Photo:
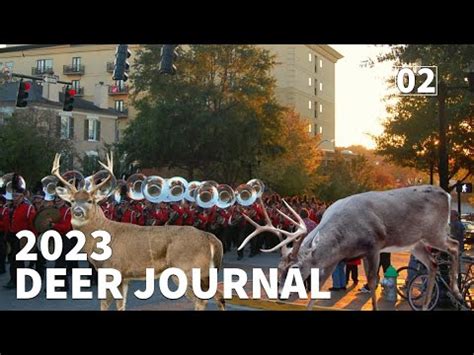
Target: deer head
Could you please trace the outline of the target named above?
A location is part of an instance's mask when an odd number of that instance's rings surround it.
[[[112,154],[107,155],[107,165],[99,162],[110,175],[99,184],[95,185],[94,179],[91,179],[92,187],[87,191],[85,187],[79,190],[76,188],[75,184],[70,182],[63,178],[59,172],[60,166],[60,154],[56,154],[51,173],[57,177],[59,181],[63,183],[64,187],[56,187],[56,193],[61,199],[70,203],[71,207],[71,213],[75,224],[83,224],[87,223],[96,209],[97,204],[104,200],[107,196],[101,193],[100,190],[113,176],[113,159]]]
[[[296,230],[294,232],[290,232],[274,227],[269,217],[261,197],[258,202],[261,204],[264,214],[266,224],[262,226],[256,223],[244,213],[243,214],[244,218],[256,228],[242,243],[237,250],[241,250],[254,237],[263,232],[271,232],[277,235],[281,242],[271,249],[263,249],[262,252],[272,252],[279,249],[281,250],[281,258],[278,267],[278,285],[279,289],[278,294],[280,294],[289,269],[292,267],[299,267],[306,264],[301,262],[298,258],[300,257],[300,253],[298,253],[299,247],[307,231],[305,223],[295,210],[284,200],[283,201],[286,207],[293,215],[297,219],[295,220],[284,213],[277,209],[275,210],[286,219],[296,226]],[[309,273],[309,267],[305,276],[305,270],[302,270],[303,277],[306,278]],[[290,249],[287,245],[292,242],[294,242],[293,247]]]

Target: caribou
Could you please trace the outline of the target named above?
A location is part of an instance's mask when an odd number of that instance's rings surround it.
[[[187,278],[191,281],[193,268],[199,268],[201,272],[201,288],[204,292],[209,289],[209,270],[213,268],[222,269],[223,249],[222,243],[213,234],[205,232],[191,226],[141,226],[113,221],[106,218],[98,204],[108,196],[100,191],[106,185],[113,176],[113,155],[107,156],[107,165],[99,161],[109,174],[106,179],[96,185],[92,178],[90,189],[77,189],[74,183],[69,182],[59,174],[60,164],[60,155],[56,154],[53,165],[52,172],[65,187],[56,187],[56,194],[71,205],[71,221],[73,229],[81,231],[86,237],[86,242],[82,251],[86,253],[89,260],[95,268],[112,268],[118,270],[122,276],[122,281],[118,289],[124,298],[116,300],[116,306],[118,310],[125,310],[127,297],[128,285],[131,280],[142,280],[146,278],[146,268],[155,268],[155,279],[166,269],[173,267],[183,270]],[[112,250],[112,256],[103,262],[92,259],[90,255],[101,250],[98,246],[99,241],[91,236],[93,231],[104,230],[110,234],[111,240],[109,244]],[[208,300],[198,298],[194,293],[189,283],[186,295],[194,304],[195,310],[205,310]],[[106,299],[101,300],[101,310],[108,310],[113,301],[112,293],[108,290]],[[220,310],[225,310],[225,303],[222,293],[218,290],[214,297]],[[174,283],[178,282],[176,277],[172,276]]]
[[[357,194],[338,200],[326,210],[319,225],[306,236],[306,227],[300,216],[284,200],[284,203],[296,220],[279,211],[282,215],[296,226],[295,232],[284,231],[273,226],[261,200],[260,201],[265,212],[266,225],[259,225],[247,216],[243,215],[256,229],[239,245],[239,251],[254,237],[262,232],[274,232],[280,239],[280,243],[273,247],[262,252],[271,252],[281,249],[281,258],[279,267],[279,285],[283,284],[289,269],[295,267],[299,268],[303,278],[307,278],[312,268],[319,268],[321,288],[341,260],[363,257],[371,294],[373,310],[377,309],[375,292],[377,282],[380,252],[410,251],[427,267],[428,273],[427,291],[423,303],[423,309],[427,309],[431,299],[437,268],[437,264],[431,253],[430,248],[446,252],[451,256],[450,285],[457,297],[461,298],[457,283],[459,253],[458,242],[449,236],[449,223],[451,196],[441,188],[430,185],[421,185],[384,191],[374,191]],[[312,309],[315,301],[311,299],[308,303],[308,309]],[[287,246],[293,242],[293,249]]]

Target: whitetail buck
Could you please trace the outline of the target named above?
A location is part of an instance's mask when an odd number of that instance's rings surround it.
[[[305,237],[306,229],[303,221],[293,209],[285,203],[297,220],[293,222],[297,228],[295,232],[291,233],[275,228],[267,216],[265,226],[260,226],[246,216],[243,216],[257,229],[242,242],[239,251],[252,238],[262,232],[268,231],[288,236],[272,249],[262,251],[270,252],[282,248],[282,256],[279,267],[279,277],[281,286],[290,267],[299,267],[304,280],[310,275],[311,268],[320,268],[320,285],[323,285],[340,261],[360,257],[364,257],[369,287],[371,288],[373,310],[377,309],[375,293],[380,252],[411,251],[429,270],[428,287],[423,304],[425,310],[430,302],[436,274],[437,264],[427,247],[431,247],[449,253],[452,258],[450,283],[457,297],[461,298],[456,281],[458,272],[458,242],[449,237],[450,195],[440,188],[429,185],[423,185],[378,192],[367,192],[351,196],[337,201],[326,210],[319,225]],[[295,253],[287,245],[294,241],[299,249]],[[315,299],[308,302],[308,309],[312,309]]]
[[[54,161],[52,173],[64,184],[65,188],[57,187],[56,191],[59,197],[71,204],[72,222],[73,228],[82,232],[86,237],[86,243],[83,250],[88,256],[89,261],[97,268],[113,268],[121,272],[122,280],[119,290],[123,296],[123,300],[116,300],[117,310],[125,310],[129,280],[145,279],[146,273],[146,268],[154,268],[156,278],[166,269],[172,267],[181,268],[188,278],[188,288],[185,295],[193,301],[196,310],[202,310],[206,308],[207,300],[197,298],[192,290],[192,268],[199,268],[201,272],[201,288],[204,292],[209,289],[209,268],[216,268],[220,269],[222,265],[223,249],[222,244],[213,234],[202,231],[191,226],[142,226],[112,221],[106,218],[98,203],[106,197],[99,191],[113,175],[113,164],[112,157],[107,156],[108,164],[99,163],[111,174],[98,185],[93,184],[92,188],[88,192],[84,189],[79,190],[60,175],[60,155],[57,154]],[[90,235],[97,230],[105,230],[112,236],[109,244],[112,250],[112,254],[110,258],[104,261],[96,261],[89,257],[96,250],[97,240]],[[101,310],[107,310],[113,301],[112,294],[107,290],[107,298],[101,301]],[[222,311],[225,307],[222,293],[218,290],[214,298]]]

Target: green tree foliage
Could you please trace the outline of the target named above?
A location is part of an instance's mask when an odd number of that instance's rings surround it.
[[[11,116],[7,115],[0,116],[0,172],[5,173],[16,172],[25,178],[28,188],[34,188],[39,181],[45,176],[50,174],[54,155],[59,152],[72,156],[73,150],[70,142],[60,138],[56,115],[53,111],[30,109],[20,111],[16,110]]]
[[[376,187],[375,186],[371,172],[370,166],[367,159],[364,155],[351,154],[345,154],[340,149],[336,149],[333,160],[325,164],[321,164],[318,169],[318,175],[322,178],[313,191],[315,195],[321,200],[327,202],[332,202],[350,195],[372,190]]]
[[[270,71],[275,62],[268,51],[249,45],[193,45],[180,50],[179,57],[175,64],[179,68],[175,76],[158,75],[161,46],[146,46],[138,53],[135,73],[132,78],[134,89],[134,104],[139,114],[126,130],[119,150],[125,154],[128,162],[139,161],[141,168],[165,167],[186,169],[188,179],[202,177],[232,184],[249,178],[247,167],[256,167],[258,161],[263,161],[280,153],[279,135],[284,109],[277,104],[274,94],[275,82]]]
[[[405,96],[399,98],[395,103],[387,106],[388,117],[383,124],[385,133],[375,138],[377,145],[377,152],[393,162],[408,167],[413,167],[428,172],[431,164],[437,172],[438,160],[437,150],[438,134],[438,108],[437,99],[432,97]],[[446,104],[446,116],[448,121],[447,144],[449,159],[449,178],[465,179],[472,173],[474,165],[474,138],[473,123],[474,113],[473,94],[464,89],[451,89]],[[395,60],[396,65],[419,63],[423,65],[438,65],[439,80],[443,81],[450,87],[461,87],[467,85],[464,79],[466,75],[466,69],[474,58],[474,45],[407,45],[405,46],[394,46],[391,53],[378,59],[382,60]]]

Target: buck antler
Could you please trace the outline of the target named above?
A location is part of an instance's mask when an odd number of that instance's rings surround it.
[[[92,195],[108,182],[114,175],[113,170],[113,157],[112,153],[108,153],[107,156],[107,165],[106,165],[100,161],[99,160],[99,164],[103,166],[102,167],[109,172],[109,176],[99,184],[95,186],[94,180],[92,177],[91,181],[92,189],[88,192]]]
[[[54,176],[55,176],[69,189],[72,194],[78,192],[74,184],[69,183],[66,179],[63,178],[59,172],[60,168],[60,162],[61,154],[56,154],[53,162],[53,166],[51,172]]]
[[[266,224],[262,226],[255,222],[244,213],[242,214],[244,218],[256,228],[249,236],[247,236],[237,250],[241,250],[254,237],[263,232],[271,232],[277,235],[280,239],[280,243],[270,249],[262,249],[263,252],[272,252],[286,246],[289,243],[306,234],[307,230],[305,223],[292,207],[284,200],[283,201],[285,205],[296,218],[297,222],[284,213],[277,209],[275,210],[297,227],[296,231],[290,232],[275,227],[271,222],[263,202],[261,198],[259,198],[259,202],[263,209]],[[286,235],[287,239],[282,239],[282,235]]]

